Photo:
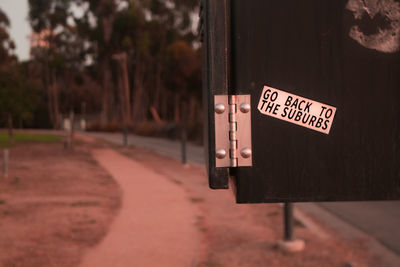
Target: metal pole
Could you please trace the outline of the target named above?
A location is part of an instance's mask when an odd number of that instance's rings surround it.
[[[3,177],[6,178],[8,175],[8,161],[9,153],[8,149],[4,149],[3,152],[2,159],[3,157],[2,164],[3,162],[2,166],[3,164],[2,173]]]
[[[182,126],[181,129],[181,148],[182,160],[182,164],[185,165],[187,164],[187,160],[186,145],[187,138],[186,134],[186,130],[185,126]]]
[[[293,239],[293,203],[289,202],[285,202],[284,205],[284,241],[292,241]]]

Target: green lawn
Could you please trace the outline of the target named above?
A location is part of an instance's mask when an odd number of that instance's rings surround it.
[[[63,137],[49,134],[40,134],[20,133],[15,133],[14,136],[14,144],[16,144],[26,142],[56,142],[58,141]],[[0,147],[7,147],[9,146],[8,133],[0,133]]]

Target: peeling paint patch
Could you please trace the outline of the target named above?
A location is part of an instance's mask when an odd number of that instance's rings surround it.
[[[362,29],[361,25],[353,25],[350,30],[349,36],[364,47],[386,53],[393,53],[399,51],[400,47],[400,3],[394,0],[349,0],[345,8],[352,11],[357,24],[361,24],[359,22],[368,20],[371,25],[376,28],[375,33],[369,33]],[[378,18],[382,18],[379,24],[378,22]]]

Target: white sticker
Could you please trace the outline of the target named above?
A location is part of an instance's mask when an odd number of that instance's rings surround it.
[[[296,124],[308,128],[327,134],[329,133],[336,111],[335,107],[318,102],[267,86],[264,86],[257,109],[263,114]]]

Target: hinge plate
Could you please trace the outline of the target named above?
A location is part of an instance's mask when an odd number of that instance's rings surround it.
[[[250,95],[214,95],[215,133],[215,145],[216,167],[229,167],[252,166],[252,154],[251,131],[251,108]]]

